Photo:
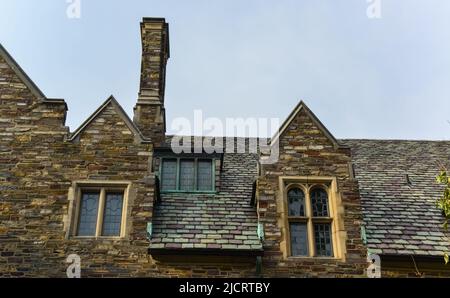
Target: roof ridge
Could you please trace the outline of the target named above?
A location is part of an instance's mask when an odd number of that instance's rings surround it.
[[[15,60],[3,46],[0,41],[0,55],[5,61],[13,70],[19,78],[30,90],[32,94],[36,96],[36,98],[42,100],[46,100],[47,98],[44,94],[39,88],[32,80]]]
[[[151,141],[144,137],[139,129],[123,109],[122,107],[112,94],[82,123],[73,133],[70,134],[69,141],[73,141],[104,109],[111,103],[112,103],[114,107],[118,109],[117,111],[119,116],[124,120],[129,129],[137,135],[142,142]]]
[[[356,138],[343,138],[337,140],[345,142],[359,141],[376,142],[420,142],[439,143],[445,143],[449,142],[450,144],[450,139],[448,140],[436,140],[416,139],[376,139],[360,138],[362,139]]]

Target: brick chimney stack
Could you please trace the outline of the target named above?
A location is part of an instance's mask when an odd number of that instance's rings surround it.
[[[170,55],[169,48],[169,27],[164,18],[144,18],[141,24],[142,56],[141,67],[140,88],[137,103],[134,109],[134,121],[141,131],[144,136],[151,139],[155,146],[159,146],[164,141],[166,129],[164,98],[166,70],[166,64]]]

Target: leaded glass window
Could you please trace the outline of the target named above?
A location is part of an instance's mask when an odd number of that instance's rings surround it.
[[[198,160],[197,182],[197,189],[201,191],[207,190],[211,190],[212,188],[212,161],[210,160]]]
[[[102,224],[103,229],[102,236],[120,236],[121,225],[122,219],[123,197],[123,193],[107,193],[106,195],[104,213],[103,226]]]
[[[313,211],[313,216],[316,217],[328,217],[328,196],[326,192],[326,191],[321,188],[316,188],[311,191],[310,197],[311,195],[311,203]]]
[[[195,165],[194,160],[193,160],[184,159],[180,161],[180,190],[186,191],[190,191],[194,190],[195,184]]]
[[[83,193],[80,204],[80,212],[78,230],[78,236],[95,236],[96,231],[98,211],[99,201],[99,193]]]
[[[325,257],[333,257],[333,236],[332,227],[333,219],[330,215],[329,202],[328,194],[324,185],[315,185],[303,184],[296,187],[290,188],[287,193],[287,207],[288,231],[290,254],[292,256]],[[310,189],[304,193],[303,189]]]
[[[162,165],[162,173],[161,186],[162,190],[172,190],[176,189],[177,185],[177,160],[175,159],[164,159]]]
[[[291,251],[292,256],[308,256],[308,242],[307,229],[307,225],[303,223],[291,223],[290,226]]]
[[[289,190],[288,195],[289,215],[290,216],[305,216],[305,197],[304,193],[301,189],[297,188],[296,188]]]
[[[325,256],[329,257],[333,256],[332,248],[331,229],[331,225],[329,224],[314,224],[314,235],[315,247],[316,255],[319,256]]]
[[[160,176],[161,180],[161,191],[180,191],[184,192],[207,191],[214,191],[214,163],[212,159],[188,158],[162,158],[162,163]]]
[[[125,190],[120,188],[123,187],[115,185],[110,187],[87,187],[80,190],[81,195],[77,201],[78,218],[76,217],[78,221],[74,223],[73,235],[84,237],[121,237],[123,228],[122,225],[124,213],[125,199]]]

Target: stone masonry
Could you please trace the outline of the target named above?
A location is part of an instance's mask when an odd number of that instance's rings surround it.
[[[219,154],[215,160],[215,192],[210,194],[160,194],[158,173],[161,151],[167,149],[164,97],[166,64],[169,57],[169,26],[162,18],[144,18],[141,24],[142,56],[140,87],[132,121],[112,95],[73,133],[65,124],[68,108],[63,99],[48,99],[0,44],[0,277],[66,277],[66,257],[77,253],[81,258],[81,277],[365,277],[367,265],[367,249],[362,232],[364,222],[359,183],[352,169],[352,149],[332,136],[302,101],[292,113],[273,142],[279,141],[280,161],[271,165],[258,164],[259,154]],[[339,249],[342,255],[338,258],[286,258],[286,226],[284,220],[284,186],[280,186],[280,177],[333,177],[336,182],[337,210]],[[125,181],[131,185],[125,213],[126,235],[120,239],[72,237],[71,231],[74,220],[75,192],[78,183],[83,181],[106,182]],[[385,276],[413,276],[413,269],[404,267],[394,258]],[[445,276],[449,273],[437,265],[431,267],[428,276]],[[264,240],[258,233],[259,228],[264,231]]]

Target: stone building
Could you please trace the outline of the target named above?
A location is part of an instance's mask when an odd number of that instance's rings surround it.
[[[337,140],[301,101],[269,143],[278,145],[279,160],[272,164],[261,163],[262,150],[258,150],[176,153],[171,149],[172,137],[166,135],[164,99],[166,64],[170,56],[168,24],[161,18],[144,18],[141,24],[142,52],[140,88],[132,121],[112,95],[73,133],[64,125],[68,108],[64,100],[47,98],[25,73],[4,48],[0,45],[0,277],[66,277],[68,255],[75,254],[81,258],[81,277],[366,277],[368,251],[381,256],[381,276],[449,276],[449,268],[443,265],[443,254],[450,249],[449,240],[440,228],[444,218],[434,203],[443,190],[433,181],[438,169],[436,162],[449,163],[450,141]],[[249,146],[253,139],[233,139]]]

